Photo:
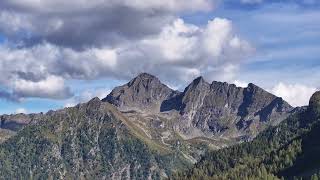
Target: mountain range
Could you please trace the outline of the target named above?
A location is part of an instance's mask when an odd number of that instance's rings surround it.
[[[291,115],[277,126],[269,128],[262,132],[251,142],[247,142],[223,149],[205,154],[199,162],[194,167],[187,171],[178,173],[171,179],[248,179],[252,180],[257,179],[308,179],[315,180],[320,178],[320,143],[319,139],[320,133],[320,92],[316,92],[311,98],[308,106],[300,109]]]
[[[125,85],[116,88],[102,101],[108,102],[116,106],[121,112],[129,112],[137,116],[144,117],[151,115],[165,118],[172,123],[175,131],[185,139],[190,139],[200,137],[214,138],[237,139],[241,138],[248,139],[253,137],[267,126],[277,124],[288,116],[293,109],[289,104],[282,99],[271,94],[259,87],[253,84],[249,84],[247,88],[243,88],[237,87],[233,84],[218,82],[207,83],[202,77],[198,77],[187,86],[183,92],[175,91],[165,85],[156,77],[146,73],[142,73]]]
[[[278,150],[296,138],[301,137],[305,131],[311,132],[311,126],[304,130],[301,126],[290,126],[290,132],[286,129],[293,116],[297,123],[303,121],[306,113],[312,117],[312,122],[316,122],[319,112],[319,94],[315,94],[311,100],[309,107],[294,108],[281,98],[274,95],[251,83],[245,88],[223,82],[216,82],[208,83],[201,77],[196,78],[181,92],[170,88],[153,75],[142,73],[124,85],[114,88],[110,94],[102,100],[95,98],[86,103],[80,104],[74,107],[37,114],[30,114],[2,115],[0,127],[0,177],[7,179],[154,179],[172,178],[182,179],[211,177],[233,179],[229,170],[235,169],[235,164],[246,160],[242,154],[233,153],[230,149],[253,145],[264,141],[260,138],[275,138],[274,142],[280,145],[270,150],[267,142],[257,148],[262,158],[270,157],[268,153]],[[287,165],[274,171],[266,170],[268,175],[276,176],[292,177],[285,174],[284,167],[295,167],[291,166]],[[219,164],[219,160],[212,158],[221,153],[221,158],[226,158],[227,164]],[[279,138],[279,131],[286,133]],[[288,131],[294,135],[286,136]],[[257,161],[259,166],[265,162]],[[248,158],[256,159],[256,155]],[[211,166],[224,168],[211,168]]]

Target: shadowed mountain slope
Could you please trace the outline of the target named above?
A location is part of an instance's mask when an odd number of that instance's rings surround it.
[[[51,111],[46,114],[39,120],[30,124],[24,128],[15,136],[6,141],[0,145],[0,177],[7,179],[46,179],[50,178],[57,179],[145,179],[157,179],[164,177],[183,166],[187,165],[187,162],[179,161],[179,155],[175,155],[173,151],[147,139],[146,136],[133,126],[130,121],[119,112],[115,107],[108,103],[101,102],[97,97],[87,103],[78,105],[76,107],[63,109],[58,111]]]
[[[312,96],[308,107],[298,108],[292,115],[275,127],[270,127],[258,135],[253,141],[208,153],[190,170],[184,173],[179,173],[172,179],[280,179],[281,177],[285,179],[317,179],[320,172],[320,143],[319,139],[320,133],[320,91]]]
[[[161,83],[159,79],[146,73],[142,73],[125,85],[115,88],[104,100],[116,106],[122,111],[138,111],[144,114],[157,114],[166,113],[174,111],[180,115],[171,118],[175,123],[175,128],[184,138],[188,139],[202,136],[207,137],[220,136],[236,138],[244,137],[249,138],[253,137],[267,126],[277,124],[287,117],[293,109],[289,104],[282,99],[271,94],[259,87],[253,84],[249,84],[247,88],[240,88],[232,84],[217,82],[208,83],[201,77],[196,79],[182,92],[174,91]]]

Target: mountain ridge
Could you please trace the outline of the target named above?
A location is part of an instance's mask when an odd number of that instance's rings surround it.
[[[81,103],[76,106],[55,111],[50,111],[44,114],[2,116],[1,128],[11,128],[10,124],[17,123],[13,132],[0,145],[0,177],[25,179],[23,177],[43,178],[54,177],[61,179],[70,178],[76,179],[80,178],[89,179],[94,177],[100,179],[161,179],[170,178],[173,173],[183,171],[198,163],[210,152],[239,144],[245,141],[252,141],[261,132],[275,127],[285,119],[295,113],[305,112],[305,108],[293,108],[280,98],[273,95],[253,84],[249,84],[247,88],[242,88],[232,84],[214,81],[210,84],[201,77],[194,79],[182,92],[172,90],[154,76],[144,73],[122,86],[116,87],[105,99],[94,98],[86,103]],[[320,94],[315,94],[310,101],[313,106],[312,112],[320,113],[318,101]],[[41,171],[40,167],[46,169]],[[21,122],[25,123],[20,126]]]
[[[252,137],[259,133],[254,131],[260,131],[265,127],[260,127],[261,122],[269,122],[272,124],[277,124],[287,116],[293,108],[281,98],[275,96],[255,85],[251,83],[245,88],[235,86],[237,85],[214,81],[211,84],[207,82],[201,76],[195,79],[181,92],[172,90],[162,83],[159,79],[152,75],[146,73],[142,73],[125,85],[117,87],[103,100],[117,106],[119,110],[137,110],[146,114],[159,114],[167,112],[176,111],[180,116],[175,126],[178,131],[186,138],[192,138],[200,136],[208,137],[223,133],[229,128],[222,123],[232,123],[236,124],[233,129],[244,131],[253,123],[258,124],[258,130],[252,130]],[[146,108],[145,102],[140,99],[147,99],[151,103],[157,104],[157,108]],[[144,93],[142,97],[137,93],[130,93],[135,91],[140,92],[160,92],[160,97],[154,97],[152,93]],[[140,84],[132,85],[138,80],[142,79],[147,83],[142,86]],[[247,135],[246,131],[237,134],[233,133],[232,137]],[[197,113],[197,111],[207,115],[207,117]],[[228,119],[221,123],[217,121],[224,119]],[[237,121],[235,122],[226,122],[228,121]]]
[[[310,98],[310,102],[308,106],[299,108],[285,120],[275,127],[269,127],[258,135],[253,141],[240,144],[219,150],[206,153],[198,163],[194,167],[187,171],[177,173],[172,179],[250,179],[272,179],[276,180],[281,179],[317,179],[320,174],[320,158],[319,154],[320,144],[318,139],[320,134],[320,90]]]
[[[168,177],[168,175],[179,168],[190,165],[181,154],[176,154],[171,150],[151,140],[124,116],[112,105],[107,102],[103,102],[98,98],[94,98],[86,103],[82,103],[72,107],[46,113],[39,121],[34,121],[20,130],[17,134],[0,145],[0,177],[7,179],[28,179],[28,177],[38,179],[45,179],[49,178],[58,179],[91,179],[95,178],[102,179],[158,179]]]
[[[173,90],[163,83],[156,77],[147,73],[141,73],[126,84],[115,88],[106,98],[102,99],[103,102],[108,102],[117,107],[117,109],[123,112],[128,112],[132,111],[129,118],[134,119],[141,119],[137,121],[139,124],[143,118],[144,123],[149,123],[149,118],[166,119],[169,123],[166,128],[172,128],[170,133],[177,133],[185,139],[191,139],[199,137],[217,139],[235,139],[235,141],[240,141],[237,139],[251,139],[268,126],[277,124],[290,114],[293,108],[281,98],[275,96],[267,92],[261,88],[251,83],[245,88],[235,86],[237,85],[214,81],[211,84],[205,81],[201,76],[195,79],[181,92]],[[5,115],[1,116],[0,134],[2,134],[2,142],[10,137],[33,120],[41,118],[43,114],[35,114],[25,115],[22,114],[18,115]],[[154,130],[152,129],[156,127],[141,126],[141,128]],[[160,121],[157,121],[158,124],[164,124]],[[21,118],[24,119],[22,123]]]

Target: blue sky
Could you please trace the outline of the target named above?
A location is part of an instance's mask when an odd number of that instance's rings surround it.
[[[95,96],[104,97],[116,86],[125,83],[139,73],[145,71],[153,74],[172,87],[182,90],[194,78],[202,74],[208,81],[216,80],[229,82],[245,87],[247,83],[252,82],[283,98],[295,106],[306,105],[311,94],[320,88],[320,2],[311,0],[298,1],[294,0],[270,1],[256,0],[232,0],[218,1],[210,0],[188,1],[190,5],[181,4],[174,0],[167,0],[162,3],[157,1],[137,1],[136,5],[123,1],[110,5],[102,6],[94,1],[89,1],[81,6],[73,5],[74,1],[66,2],[60,0],[53,2],[48,0],[41,3],[32,0],[24,1],[5,1],[0,3],[1,10],[0,17],[0,62],[0,71],[4,76],[0,80],[0,113],[31,112],[45,112],[51,109],[57,109],[87,101]],[[104,12],[117,9],[113,15]],[[56,5],[56,9],[49,9]],[[90,12],[93,16],[86,16]]]

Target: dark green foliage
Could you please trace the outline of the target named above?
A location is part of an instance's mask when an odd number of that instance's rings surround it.
[[[320,169],[320,118],[318,112],[320,99],[317,95],[318,101],[310,101],[311,106],[306,109],[301,110],[293,115],[276,127],[269,128],[256,137],[252,142],[243,143],[239,145],[208,153],[204,156],[200,162],[187,172],[179,173],[172,177],[174,179],[278,179],[282,178],[287,179],[317,179],[317,173]]]
[[[103,113],[98,111],[94,112],[85,112],[79,108],[72,108],[65,112],[52,114],[45,120],[36,124],[28,126],[19,132],[18,135],[12,138],[0,145],[0,179],[51,179],[49,178],[58,179],[79,179],[80,177],[88,179],[101,179],[105,177],[108,179],[113,176],[123,178],[129,175],[133,179],[146,179],[150,176],[156,178],[160,178],[159,169],[155,169],[151,170],[152,166],[157,165],[155,156],[158,156],[150,151],[148,147],[142,141],[131,134],[124,125],[109,112]]]

